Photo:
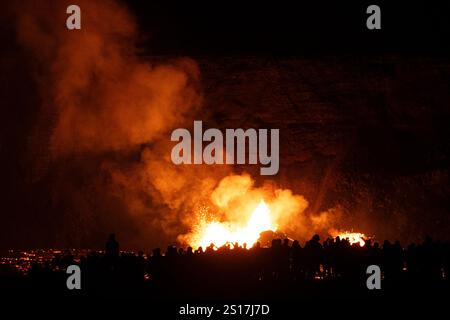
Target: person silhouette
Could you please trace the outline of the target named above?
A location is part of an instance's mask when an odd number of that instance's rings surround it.
[[[105,255],[109,257],[118,257],[119,255],[119,244],[116,240],[115,234],[113,233],[112,232],[109,236],[107,243],[106,241],[105,250]]]
[[[321,244],[319,235],[315,234],[312,239],[307,242],[305,246],[305,256],[307,257],[306,261],[307,269],[307,277],[313,279],[315,275],[320,273],[320,266],[323,261],[323,248]]]

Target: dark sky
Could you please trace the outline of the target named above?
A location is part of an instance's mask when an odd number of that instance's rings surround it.
[[[312,54],[401,52],[411,54],[424,52],[428,53],[443,54],[443,48],[448,50],[449,46],[447,39],[450,35],[450,23],[446,13],[450,8],[449,3],[435,3],[431,5],[426,1],[378,1],[382,14],[382,30],[370,31],[366,28],[366,8],[374,3],[370,1],[270,1],[266,3],[234,1],[187,1],[180,3],[172,0],[163,4],[139,0],[128,1],[137,14],[140,25],[151,36],[152,47],[155,51],[197,54],[256,53],[293,55],[298,54]]]
[[[448,175],[449,171],[450,71],[450,20],[447,15],[450,4],[402,1],[377,2],[382,11],[382,30],[368,31],[365,26],[367,1],[290,1],[269,3],[234,1],[161,1],[125,0],[137,18],[139,30],[138,48],[142,56],[191,56],[199,65],[205,102],[212,123],[220,127],[235,126],[237,120],[244,126],[271,126],[282,128],[280,183],[294,189],[300,188],[316,210],[324,210],[339,204],[356,213],[349,220],[380,235],[410,240],[427,233],[444,239],[449,233],[449,202]],[[54,164],[42,179],[34,180],[34,155],[29,150],[41,101],[28,56],[15,41],[14,27],[2,23],[0,37],[3,46],[0,63],[0,78],[2,102],[0,138],[1,188],[0,221],[0,248],[54,246],[97,246],[109,231],[120,226],[132,234],[135,225],[119,214],[101,218],[74,219],[54,195],[55,182],[66,179],[63,173],[71,171],[72,187],[82,186],[96,170],[98,159],[73,159]],[[96,226],[80,232],[79,225],[92,222]],[[386,226],[382,221],[392,221],[394,228]],[[117,206],[111,202],[105,208]]]

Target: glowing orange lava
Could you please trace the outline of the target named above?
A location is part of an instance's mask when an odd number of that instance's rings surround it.
[[[261,201],[251,214],[251,215],[247,222],[244,226],[227,222],[216,222],[200,223],[197,227],[197,231],[192,244],[195,247],[207,247],[213,243],[216,247],[220,247],[228,243],[232,244],[237,243],[241,246],[245,243],[248,249],[257,242],[260,236],[260,233],[264,231],[276,231],[277,227],[272,220],[269,207],[262,199]]]
[[[369,239],[365,234],[356,232],[352,232],[344,231],[346,232],[334,233],[332,234],[334,238],[335,237],[339,236],[342,239],[347,239],[350,243],[351,245],[359,243],[359,244],[362,248],[365,244],[365,240],[368,239]]]

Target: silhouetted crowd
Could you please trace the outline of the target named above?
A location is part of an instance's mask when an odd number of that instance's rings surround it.
[[[419,245],[413,244],[404,249],[398,241],[394,243],[385,240],[381,246],[377,243],[367,239],[363,248],[358,244],[351,245],[347,239],[330,238],[321,243],[319,236],[315,235],[301,247],[299,242],[286,239],[273,239],[270,247],[262,247],[258,242],[251,248],[230,244],[217,248],[212,244],[204,250],[200,248],[196,250],[190,247],[186,249],[169,246],[164,253],[157,247],[151,254],[123,252],[119,251],[119,244],[112,233],[107,241],[104,252],[92,252],[76,262],[70,252],[55,258],[48,266],[33,266],[29,276],[37,278],[43,274],[49,274],[48,270],[63,270],[72,264],[80,264],[83,276],[83,289],[89,292],[106,294],[125,289],[130,294],[140,294],[148,291],[157,296],[212,296],[217,297],[222,295],[236,297],[277,292],[294,292],[301,288],[311,291],[321,288],[322,284],[337,291],[356,288],[366,290],[366,270],[369,265],[378,265],[382,273],[383,288],[428,286],[436,288],[448,288],[449,277],[450,242],[434,242],[429,238]]]

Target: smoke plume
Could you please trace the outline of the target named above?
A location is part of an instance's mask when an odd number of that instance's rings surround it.
[[[61,245],[86,246],[102,238],[105,233],[115,231],[125,246],[149,247],[187,238],[203,207],[208,207],[223,220],[238,221],[262,198],[269,200],[276,222],[294,235],[310,234],[321,227],[320,218],[307,217],[305,213],[308,203],[303,197],[269,182],[257,187],[250,176],[245,174],[236,175],[229,166],[175,166],[170,159],[170,132],[177,127],[189,127],[194,119],[201,114],[202,96],[199,68],[193,60],[187,58],[171,59],[156,59],[140,57],[135,46],[139,36],[136,23],[126,7],[113,0],[96,1],[78,0],[82,16],[81,30],[68,31],[65,26],[66,8],[70,3],[65,1],[39,1],[27,0],[16,6],[11,5],[9,12],[16,24],[17,42],[28,57],[39,92],[38,115],[28,144],[33,162],[30,180],[35,183],[46,179],[51,185],[49,206],[67,226],[53,236]]]

